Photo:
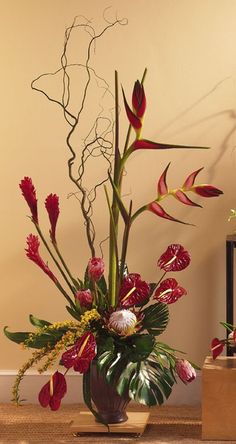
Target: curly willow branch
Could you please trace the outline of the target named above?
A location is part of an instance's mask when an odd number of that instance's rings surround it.
[[[89,190],[84,186],[83,182],[86,162],[93,157],[102,157],[107,164],[106,171],[110,172],[112,167],[113,151],[114,128],[113,109],[109,110],[110,116],[103,116],[104,108],[101,101],[99,104],[100,111],[83,142],[84,146],[79,157],[72,142],[72,137],[79,128],[79,124],[86,104],[88,93],[92,78],[94,78],[98,88],[105,89],[101,99],[102,101],[106,94],[110,94],[114,104],[114,97],[110,90],[108,83],[102,77],[98,76],[95,70],[90,65],[92,47],[95,50],[96,41],[102,37],[107,31],[117,25],[127,25],[127,19],[117,19],[110,21],[104,16],[108,9],[107,7],[103,14],[103,18],[106,24],[100,33],[96,34],[95,30],[91,25],[89,20],[82,16],[82,21],[78,23],[78,17],[74,18],[72,25],[66,28],[64,36],[64,42],[62,54],[60,58],[61,67],[55,71],[39,75],[31,84],[31,88],[42,94],[50,101],[56,104],[62,109],[64,118],[70,128],[66,138],[66,143],[71,155],[68,160],[68,171],[69,177],[78,189],[81,196],[79,200],[84,221],[88,243],[92,256],[95,256],[95,228],[92,220],[93,210],[93,204],[96,198],[98,188],[102,186],[108,179],[108,175]],[[68,63],[68,47],[72,37],[72,33],[80,27],[86,32],[89,37],[86,53],[86,59],[84,63]],[[70,71],[74,68],[81,68],[85,70],[87,78],[82,94],[81,101],[76,112],[71,110],[71,78]],[[51,76],[62,75],[62,91],[60,99],[56,99],[43,89],[37,86],[38,82],[44,78]],[[80,162],[76,173],[74,170],[75,162],[79,161]],[[101,123],[106,123],[105,129],[98,129]]]

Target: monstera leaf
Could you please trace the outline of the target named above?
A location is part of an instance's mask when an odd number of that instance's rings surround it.
[[[149,333],[154,335],[157,336],[161,334],[165,330],[167,325],[169,321],[169,312],[168,305],[163,303],[157,303],[150,306],[149,306],[142,311],[143,316],[144,314],[144,318],[142,321],[143,329],[146,329]]]

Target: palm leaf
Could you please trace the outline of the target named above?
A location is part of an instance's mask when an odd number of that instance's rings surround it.
[[[144,318],[142,321],[143,329],[146,329],[149,333],[154,335],[157,336],[164,332],[169,321],[169,312],[168,305],[163,303],[157,303],[150,306],[149,306],[142,311],[143,316],[144,314]]]

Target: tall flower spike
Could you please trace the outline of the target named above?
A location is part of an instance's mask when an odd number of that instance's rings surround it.
[[[33,222],[38,225],[38,215],[37,206],[36,191],[34,186],[30,177],[24,177],[21,181],[19,185],[19,186],[26,201],[30,209],[32,217]]]
[[[39,249],[40,243],[38,237],[38,236],[31,234],[27,237],[27,244],[26,253],[27,257],[40,267],[53,281],[57,284],[58,281],[45,262],[44,262],[39,253]]]
[[[51,226],[50,233],[50,235],[52,242],[56,244],[56,238],[55,236],[56,226],[58,218],[60,212],[59,207],[59,197],[55,194],[51,194],[46,198],[45,202],[45,206],[48,213],[49,218]]]

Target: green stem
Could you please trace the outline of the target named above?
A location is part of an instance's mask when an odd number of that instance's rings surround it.
[[[61,262],[65,269],[73,284],[75,283],[75,280],[72,275],[67,265],[64,260],[56,243],[53,242],[53,245],[57,254],[61,261]]]
[[[120,286],[121,284],[123,279],[124,269],[127,251],[128,246],[129,234],[131,226],[131,219],[132,205],[132,201],[130,202],[129,215],[129,219],[126,225],[125,226],[123,237],[122,250],[121,258],[120,271]],[[118,291],[119,293],[119,288]]]

